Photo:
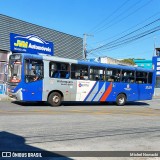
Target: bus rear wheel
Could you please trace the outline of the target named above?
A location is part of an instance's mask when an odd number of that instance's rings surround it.
[[[126,101],[126,96],[123,94],[119,94],[116,99],[116,103],[118,106],[122,106],[125,105]]]
[[[57,92],[54,92],[50,94],[48,100],[49,104],[54,107],[60,106],[62,102],[62,98],[61,94]]]

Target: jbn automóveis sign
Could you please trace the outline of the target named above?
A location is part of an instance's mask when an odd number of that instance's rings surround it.
[[[10,33],[10,47],[11,51],[17,52],[30,53],[36,54],[40,53],[45,54],[54,55],[53,48],[53,43],[51,42],[45,41],[37,36],[33,35],[24,36],[12,33]]]

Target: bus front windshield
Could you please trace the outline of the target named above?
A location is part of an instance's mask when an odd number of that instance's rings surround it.
[[[10,82],[17,83],[21,81],[21,64],[20,60],[16,60],[10,59],[9,66],[8,71],[9,69],[8,80]]]

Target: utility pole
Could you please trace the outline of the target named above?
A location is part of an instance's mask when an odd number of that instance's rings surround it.
[[[156,46],[156,37],[154,37],[154,47],[153,56],[157,55],[155,54]]]
[[[84,38],[83,36],[83,56],[84,60],[86,60],[87,54],[87,36],[93,37],[93,35],[90,35],[85,33],[84,35],[83,33]]]

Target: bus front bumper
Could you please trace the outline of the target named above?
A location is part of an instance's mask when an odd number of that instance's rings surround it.
[[[8,92],[8,96],[16,100],[18,100],[22,101],[23,100],[22,93],[22,89],[19,89],[17,92],[13,93],[9,91]]]

